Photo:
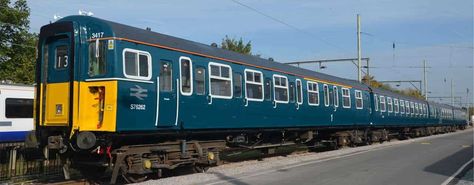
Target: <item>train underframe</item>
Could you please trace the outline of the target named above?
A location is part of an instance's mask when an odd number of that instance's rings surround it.
[[[164,170],[171,170],[185,166],[191,167],[196,172],[204,172],[211,166],[222,164],[219,153],[229,150],[259,150],[263,153],[269,155],[274,154],[275,148],[292,145],[303,145],[309,148],[325,147],[335,149],[347,146],[353,146],[368,145],[376,142],[380,143],[394,138],[405,139],[455,131],[459,129],[465,129],[465,126],[434,126],[432,127],[405,127],[369,128],[365,127],[355,128],[311,128],[246,130],[231,130],[215,132],[180,132],[153,134],[122,133],[118,134],[96,133],[87,133],[85,137],[77,134],[70,139],[71,142],[62,135],[51,136],[47,137],[47,148],[61,153],[65,162],[65,176],[68,177],[69,167],[77,169],[89,178],[102,177],[107,170],[111,173],[110,183],[114,185],[121,176],[126,182],[140,182],[152,176],[160,177]],[[84,145],[91,147],[84,150]]]

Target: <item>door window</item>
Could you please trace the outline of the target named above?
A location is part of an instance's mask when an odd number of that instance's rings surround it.
[[[190,58],[185,57],[181,57],[180,60],[180,75],[181,77],[180,82],[181,86],[180,91],[181,89],[181,94],[186,95],[191,95],[193,90],[192,83],[192,63],[190,59]]]
[[[196,94],[200,95],[204,95],[205,93],[205,68],[201,67],[197,67],[195,70],[195,76],[196,90]]]
[[[160,72],[159,79],[160,85],[159,83],[160,89],[160,91],[165,91],[169,92],[172,91],[173,86],[172,79],[172,66],[171,62],[163,61],[162,60],[160,67]]]

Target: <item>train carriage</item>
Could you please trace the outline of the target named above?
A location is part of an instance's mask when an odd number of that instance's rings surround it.
[[[38,129],[36,133],[41,147],[60,152],[78,166],[95,166],[95,168],[85,168],[85,172],[105,166],[113,168],[112,184],[120,173],[133,181],[134,177],[184,165],[205,166],[219,162],[218,153],[227,147],[254,148],[265,148],[299,143],[311,145],[323,142],[338,146],[347,143],[359,144],[371,141],[387,140],[390,127],[397,129],[415,127],[422,129],[429,121],[427,102],[372,88],[357,82],[307,70],[252,56],[240,54],[206,45],[88,16],[70,16],[42,27],[38,44],[37,78],[36,123]]]
[[[34,87],[26,85],[6,84],[0,84],[0,143],[23,142],[27,134],[33,130],[33,105]]]

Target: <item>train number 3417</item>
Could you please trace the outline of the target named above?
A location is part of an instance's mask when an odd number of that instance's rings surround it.
[[[92,37],[91,38],[93,39],[98,38],[102,38],[104,34],[104,32],[98,32],[96,33],[92,33]]]

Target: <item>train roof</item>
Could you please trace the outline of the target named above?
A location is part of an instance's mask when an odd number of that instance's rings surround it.
[[[421,102],[426,102],[426,100],[421,99],[410,96],[405,95],[398,93],[397,93],[387,90],[379,88],[375,88],[371,87],[372,91],[377,94],[380,94],[386,96],[395,97],[401,99],[399,98],[404,98],[402,99],[406,100]]]
[[[97,18],[88,16],[74,16],[68,16],[58,21],[76,21],[80,22],[83,21],[87,22],[92,21],[96,23],[102,23],[108,25],[114,33],[114,37],[130,39],[136,41],[159,45],[174,49],[187,51],[213,57],[235,61],[249,65],[272,70],[275,70],[283,73],[296,75],[315,79],[353,87],[364,90],[368,90],[368,86],[353,80],[346,79],[325,74],[285,64],[264,59],[254,56],[241,54],[204,44],[171,36],[151,31]]]

